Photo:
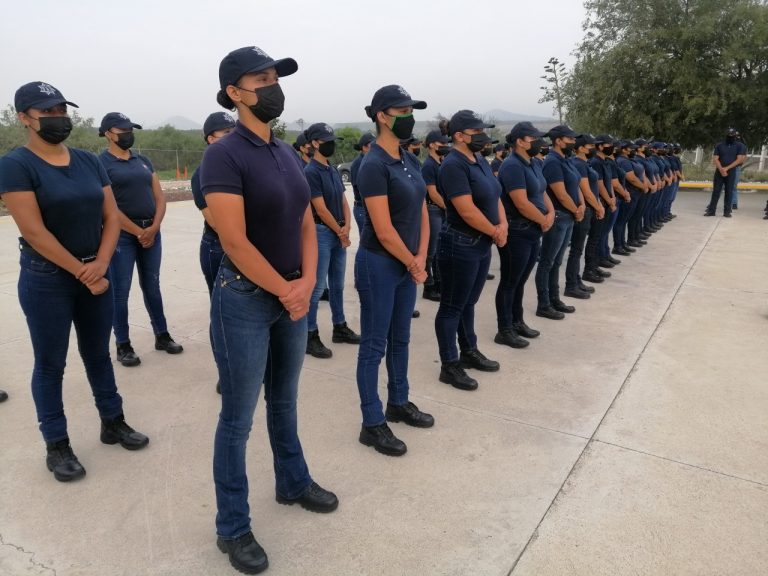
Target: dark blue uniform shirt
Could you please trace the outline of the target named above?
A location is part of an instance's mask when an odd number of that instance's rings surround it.
[[[226,137],[211,144],[205,151],[200,172],[201,187],[204,195],[220,192],[242,196],[244,202],[246,233],[249,240],[278,273],[285,275],[300,270],[302,261],[301,228],[305,212],[310,200],[310,189],[303,172],[303,163],[291,146],[272,135],[267,143],[239,122],[233,132]]]
[[[421,168],[416,157],[403,149],[400,150],[401,159],[393,158],[377,143],[373,143],[362,161],[358,176],[358,185],[363,199],[379,196],[388,196],[391,223],[410,252],[415,255],[418,250],[420,239],[422,210],[426,193],[426,186],[421,175]],[[381,244],[376,236],[370,216],[366,210],[366,218],[361,237],[361,246],[382,255],[392,256]]]
[[[112,188],[118,209],[129,218],[134,220],[141,219],[150,219],[154,217],[156,209],[156,204],[152,187],[154,169],[149,159],[142,155],[131,152],[128,160],[118,158],[105,150],[99,157],[112,183]]]
[[[69,147],[70,164],[63,167],[53,166],[23,146],[13,150],[0,159],[0,194],[28,191],[34,192],[45,227],[75,257],[82,258],[96,254],[101,242],[103,219],[104,187],[111,184],[104,168],[94,154]]]
[[[439,195],[444,198],[438,175],[439,173],[440,164],[429,155],[422,165],[422,176],[427,186],[432,185],[436,186]],[[428,193],[426,198],[427,204],[434,205]]]
[[[614,167],[608,159],[603,159],[598,156],[596,156],[589,161],[589,166],[596,171],[599,177],[602,181],[608,192],[609,196],[614,197],[613,186],[612,179],[618,177],[618,174],[614,171]]]
[[[474,204],[495,227],[500,221],[498,206],[502,191],[500,183],[491,170],[490,165],[480,154],[475,154],[475,162],[471,162],[464,154],[457,150],[452,150],[444,157],[439,170],[438,179],[446,200],[447,223],[458,230],[471,234],[477,234],[477,230],[468,225],[462,218],[454,206],[451,199],[470,194]]]
[[[502,160],[501,160],[496,157],[494,157],[490,164],[492,172],[498,174],[499,171],[502,164]]]
[[[542,172],[541,162],[535,158],[531,161],[518,155],[517,152],[513,152],[503,162],[499,171],[498,178],[502,187],[502,201],[508,219],[517,219],[524,218],[515,205],[509,195],[512,190],[525,189],[529,201],[543,214],[547,214],[547,208],[544,197],[547,184]]]
[[[200,185],[200,167],[198,167],[193,174],[191,180],[191,187],[193,196],[193,200],[197,208],[201,211],[207,207]],[[207,221],[204,220],[204,233],[218,237],[218,235],[215,230],[211,228]]]
[[[544,160],[543,169],[543,174],[548,184],[547,191],[555,209],[562,211],[569,212],[560,202],[552,190],[550,185],[554,183],[560,182],[564,183],[566,191],[576,205],[579,206],[579,185],[581,176],[568,159],[562,156],[555,151],[551,151]]]
[[[581,159],[581,158],[575,156],[570,159],[571,164],[578,173],[580,178],[587,178],[591,192],[599,199],[599,192],[598,181],[600,177],[597,171],[590,167],[587,161]],[[578,206],[578,200],[575,200],[575,201]]]
[[[352,185],[354,201],[357,203],[362,203],[362,199],[359,190],[357,182],[357,178],[359,171],[360,165],[365,155],[361,153],[355,157],[351,164],[350,169],[350,181]]]
[[[722,141],[715,146],[714,155],[719,157],[721,166],[725,167],[735,161],[738,155],[746,155],[747,152],[746,147],[743,143],[736,141],[732,143],[727,143],[726,141]]]
[[[327,208],[338,223],[344,220],[343,201],[345,189],[340,176],[336,168],[329,165],[324,165],[314,159],[304,168],[304,173],[310,188],[311,198],[323,198]],[[316,222],[320,222],[319,217],[316,217]]]

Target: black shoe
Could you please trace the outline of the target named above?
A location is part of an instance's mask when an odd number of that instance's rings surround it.
[[[637,240],[631,240],[627,242],[627,247],[640,248],[644,246],[644,244]]]
[[[544,308],[537,308],[536,313],[537,316],[554,320],[561,320],[565,318],[565,316],[563,313],[556,310],[551,306]]]
[[[47,443],[46,448],[47,452],[46,461],[47,468],[53,473],[55,479],[61,482],[67,482],[81,478],[85,476],[86,472],[71,449],[69,439],[66,438],[54,443]]]
[[[766,214],[763,218],[763,219],[768,220],[768,213],[766,213]]]
[[[713,211],[707,210],[706,212],[705,210],[704,216],[709,217],[715,216],[715,214]]]
[[[486,372],[495,372],[499,370],[500,366],[498,362],[489,359],[476,348],[460,352],[460,363],[462,367],[466,369],[468,368]]]
[[[606,278],[610,278],[611,277],[611,273],[601,268],[596,268],[594,271],[598,276],[604,279]]]
[[[329,301],[329,291],[327,287],[322,293],[319,299],[321,301]]]
[[[486,279],[489,280],[493,280],[495,279],[495,275],[491,273],[488,273]]]
[[[621,264],[621,261],[609,255],[604,259],[611,263],[615,265],[617,265]]]
[[[737,210],[738,209],[738,205],[737,204],[733,204],[732,207],[733,210]]]
[[[149,442],[149,438],[143,434],[137,432],[125,422],[124,416],[122,414],[111,420],[106,420],[102,419],[100,439],[102,443],[110,445],[119,444],[126,449],[131,450],[138,450],[145,447]]]
[[[221,394],[221,390],[220,381],[217,381],[216,387],[216,391],[220,396]]]
[[[442,364],[439,378],[440,382],[449,384],[458,389],[471,391],[478,389],[478,382],[474,379],[467,375],[459,362],[451,362]]]
[[[521,349],[530,345],[529,341],[517,334],[516,330],[510,329],[500,330],[495,336],[494,341],[495,343],[508,346],[517,349]]]
[[[169,354],[179,354],[183,351],[183,347],[174,341],[167,331],[156,335],[155,345],[155,349],[159,351],[165,351]]]
[[[8,395],[6,391],[2,390],[0,390],[0,403],[4,402],[8,399]]]
[[[730,212],[725,212],[723,216],[726,218],[730,218],[732,217],[732,213],[729,211]]]
[[[324,345],[320,339],[318,330],[308,331],[306,353],[316,358],[325,359],[332,357],[332,351],[326,347]]]
[[[380,425],[371,427],[362,427],[359,437],[359,442],[367,446],[372,446],[376,451],[386,455],[395,456],[401,456],[407,452],[407,445],[396,437],[386,423]]]
[[[601,258],[598,263],[598,266],[602,268],[607,268],[609,269],[615,267],[614,263],[607,259]]]
[[[292,505],[297,503],[303,508],[310,511],[321,513],[330,513],[337,509],[339,501],[334,493],[324,489],[313,481],[297,498],[288,499],[276,494],[276,501],[281,504]]]
[[[595,293],[595,289],[594,287],[585,285],[580,278],[578,286],[581,291],[586,292],[589,294]]]
[[[566,304],[558,299],[551,299],[551,304],[554,309],[559,312],[566,313],[570,314],[576,311],[575,307]]]
[[[581,290],[581,289],[577,287],[575,288],[566,288],[564,292],[564,296],[573,298],[582,299],[588,299],[591,297],[589,293]]]
[[[600,283],[604,282],[604,278],[598,272],[594,270],[586,270],[582,275],[582,280],[592,283]]]
[[[516,334],[525,338],[532,339],[538,337],[541,333],[537,330],[533,329],[526,325],[524,321],[514,322],[512,327]]]
[[[440,302],[440,292],[432,288],[425,288],[423,292],[423,298],[432,301]]]
[[[360,344],[360,336],[350,329],[346,323],[335,325],[334,324],[332,336],[332,342],[337,343]]]
[[[269,564],[267,556],[265,552],[255,539],[252,532],[248,533],[234,540],[225,540],[221,538],[217,538],[217,546],[222,553],[228,554],[231,565],[237,570],[242,573],[249,574],[257,574],[262,572],[268,568]]]
[[[613,253],[611,254],[626,256],[631,256],[631,252],[623,247],[619,247],[621,248],[614,248],[611,252]]]
[[[420,312],[418,310],[414,310],[412,314],[412,318],[419,318],[420,316]]]
[[[637,249],[633,248],[632,248],[625,244],[621,247],[623,251],[627,252],[628,254],[635,253]]]
[[[136,354],[129,340],[125,343],[121,344],[117,344],[117,359],[123,366],[130,367],[138,366],[141,362],[140,358]]]
[[[419,428],[431,428],[434,424],[434,420],[433,416],[418,409],[416,405],[408,401],[405,405],[399,406],[388,403],[386,408],[385,415],[387,421],[397,423],[401,421],[407,425]]]

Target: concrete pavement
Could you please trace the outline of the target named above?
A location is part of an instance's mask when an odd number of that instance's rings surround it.
[[[560,322],[536,318],[533,279],[527,284],[526,321],[543,333],[524,351],[495,346],[494,280],[488,283],[477,310],[480,349],[503,365],[497,374],[476,373],[481,388],[474,392],[461,392],[438,382],[439,365],[433,322],[437,304],[419,299],[420,318],[413,321],[410,377],[413,401],[436,417],[436,427],[427,431],[392,425],[410,449],[404,458],[387,458],[357,443],[360,419],[355,379],[356,347],[331,344],[328,304],[320,305],[321,335],[334,352],[333,360],[306,359],[300,394],[300,426],[303,445],[314,479],[340,496],[340,510],[326,517],[276,503],[262,403],[248,447],[253,531],[270,556],[269,574],[370,575],[755,575],[768,573],[768,330],[768,222],[761,220],[765,196],[744,194],[733,219],[702,218],[706,195],[681,192],[675,206],[678,217],[618,267],[589,301],[576,301],[577,313]],[[31,348],[16,294],[18,271],[15,225],[9,217],[0,218],[0,366],[0,386],[12,395],[0,408],[0,575],[215,575],[236,573],[215,547],[212,442],[217,416],[216,375],[208,343],[207,293],[197,260],[202,218],[191,202],[170,203],[163,229],[164,255],[162,283],[170,331],[186,350],[176,357],[153,351],[153,336],[137,288],[131,298],[131,337],[143,363],[137,369],[114,366],[129,423],[152,437],[148,449],[134,453],[99,443],[99,422],[73,338],[63,389],[72,446],[89,475],[72,485],[58,484],[44,466],[44,450],[28,388],[32,365]],[[359,313],[349,253],[345,301],[348,323],[359,330]]]

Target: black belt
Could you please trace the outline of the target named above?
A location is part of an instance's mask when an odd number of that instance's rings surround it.
[[[148,218],[150,219],[131,219],[131,221],[143,229],[145,229],[149,227],[153,224],[154,220],[153,218]]]
[[[327,224],[320,219],[317,215],[314,215],[314,220],[316,224],[322,225],[327,227]],[[336,223],[342,228],[345,224],[345,220],[341,219],[343,220],[338,220]]]
[[[451,224],[447,224],[446,227],[449,231],[456,232],[464,235],[470,237],[475,240],[485,237],[490,238],[489,236],[475,229],[465,228],[460,228],[455,226]]]
[[[225,254],[221,262],[220,266],[225,268],[237,274],[242,274],[240,271],[226,254]],[[298,270],[282,275],[283,278],[288,281],[296,280],[302,277],[302,274],[300,270]]]
[[[20,251],[33,257],[41,259],[47,262],[51,262],[43,256],[33,248],[27,242],[21,242],[19,246]],[[76,256],[74,257],[83,263],[89,263],[95,261],[97,257],[96,255],[88,255],[90,256],[80,257]]]

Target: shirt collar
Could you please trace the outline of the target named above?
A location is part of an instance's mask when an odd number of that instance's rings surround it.
[[[371,148],[367,154],[375,153],[375,155],[381,158],[384,162],[386,164],[392,165],[401,163],[404,161],[405,155],[404,151],[401,149],[401,158],[399,159],[394,158],[376,142],[371,144]]]
[[[267,143],[238,120],[236,124],[235,131],[236,133],[256,146],[259,147],[266,145]],[[274,146],[278,146],[279,140],[275,139],[274,133],[270,130],[270,138],[268,143]]]

